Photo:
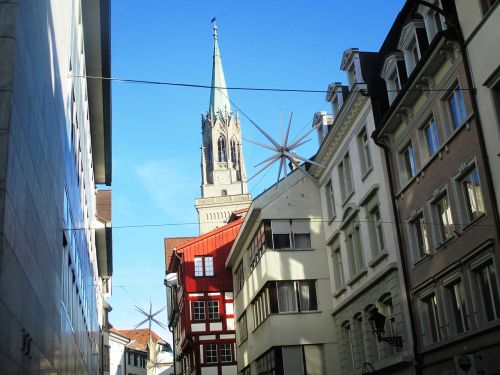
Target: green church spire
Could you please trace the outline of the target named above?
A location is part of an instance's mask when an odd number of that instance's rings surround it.
[[[213,24],[214,50],[213,57],[212,78],[211,85],[212,87],[210,97],[209,115],[217,115],[218,111],[226,112],[230,112],[231,108],[224,75],[218,43],[218,28],[214,20]]]

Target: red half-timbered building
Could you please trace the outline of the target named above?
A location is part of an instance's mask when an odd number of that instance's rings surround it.
[[[173,333],[175,350],[176,374],[217,375],[237,374],[236,365],[235,324],[233,304],[233,287],[231,271],[225,268],[224,263],[243,221],[240,213],[232,222],[221,227],[171,248],[176,243],[175,238],[165,239],[165,247],[168,275],[176,274],[177,280],[168,284],[169,327]]]

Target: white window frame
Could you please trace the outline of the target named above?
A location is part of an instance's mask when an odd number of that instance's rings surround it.
[[[412,249],[413,261],[414,264],[425,258],[430,255],[431,255],[432,243],[431,239],[432,235],[430,232],[429,227],[427,227],[426,217],[425,213],[423,209],[419,209],[414,212],[411,217],[407,220],[407,224],[408,228],[410,244]],[[420,249],[417,230],[420,230],[422,237],[424,249]]]
[[[404,185],[414,178],[418,172],[416,161],[415,148],[414,148],[412,140],[409,140],[401,150],[399,151],[400,169],[402,171],[401,175],[402,181],[400,182]],[[406,156],[408,152],[408,161]]]
[[[352,169],[350,161],[350,156],[348,151],[342,159],[342,160],[338,165],[338,170],[339,180],[341,191],[342,203],[345,203],[354,192],[354,187],[352,173]]]
[[[345,280],[342,259],[342,251],[339,240],[337,240],[330,245],[329,245],[331,253],[333,280],[334,291],[337,293],[341,291],[341,290],[345,288]]]
[[[272,242],[273,248],[275,250],[311,250],[312,248],[312,240],[310,224],[310,219],[277,219],[275,220],[271,220]],[[285,226],[281,223],[288,223],[288,234],[289,242],[290,246],[286,248],[275,248],[275,234],[279,234],[283,235],[287,234],[281,228],[280,230],[274,229],[278,226]],[[311,246],[307,247],[296,247],[296,235],[309,235],[309,241]],[[307,226],[308,227],[308,231],[304,228]],[[301,223],[305,223],[302,226]]]
[[[325,192],[324,190],[325,195],[326,205],[327,206],[328,220],[330,221],[336,216],[335,197],[333,187],[333,179],[330,179],[325,185]]]
[[[484,197],[479,171],[476,160],[473,160],[468,163],[461,166],[458,174],[454,176],[455,188],[458,198],[458,203],[460,214],[460,222],[463,223],[464,228],[484,216],[486,212]],[[465,190],[464,182],[473,172],[474,170],[477,175],[478,181],[478,193],[480,196],[478,207],[478,213],[474,215],[470,199],[467,192]]]
[[[368,134],[367,126],[365,125],[360,131],[357,136],[358,142],[358,147],[360,158],[361,164],[361,168],[363,179],[373,168],[373,164],[372,157],[370,149],[370,138]]]
[[[424,145],[425,153],[426,160],[428,160],[438,153],[441,146],[439,139],[438,129],[438,125],[433,115],[431,115],[427,121],[420,127],[421,137],[423,141]],[[427,132],[427,129],[431,129],[430,133]]]
[[[489,251],[478,258],[473,260],[468,266],[468,270],[472,299],[475,311],[477,311],[475,323],[480,326],[484,326],[484,325],[494,321],[498,321],[500,318],[500,307],[498,310],[493,302],[492,304],[485,301],[483,291],[481,288],[479,280],[479,270],[481,270],[488,266],[492,266],[495,273],[495,280],[489,279],[488,281],[490,293],[494,290],[496,290],[498,294],[500,291],[500,286],[498,278],[498,270],[495,263],[495,259],[493,255],[493,251]],[[485,308],[486,304],[490,305],[493,309],[494,318],[490,320],[488,319],[486,310]],[[497,294],[497,298],[500,298]]]
[[[441,300],[439,295],[437,289],[433,288],[418,296],[418,302],[420,314],[421,333],[423,340],[425,346],[431,345],[440,342],[444,340],[443,320],[440,308],[440,302]],[[433,317],[430,316],[428,309],[429,305],[426,301],[432,298],[435,298],[435,305],[431,303]],[[436,336],[436,340],[433,337],[431,318],[434,323]]]
[[[467,121],[468,117],[467,110],[465,106],[464,96],[459,82],[455,79],[454,83],[448,91],[446,96],[443,97],[444,104],[446,108],[446,113],[449,125],[450,130],[452,133],[456,131],[462,127]],[[457,112],[457,118],[456,118],[452,109],[452,102],[455,104]]]
[[[418,19],[414,19],[407,24],[403,27],[398,45],[399,50],[403,51],[404,56],[407,75],[410,76],[412,72],[418,63],[421,57],[421,48],[417,35],[417,28],[425,28],[423,20]],[[413,53],[414,48],[416,48],[417,56],[415,57]]]
[[[450,337],[466,333],[472,329],[471,320],[471,310],[466,289],[466,282],[462,274],[458,271],[457,271],[442,280],[443,298],[445,302],[443,305],[445,313],[447,332]],[[464,294],[459,297],[463,299],[463,306],[459,307],[460,320],[463,328],[462,332],[458,330],[457,316],[455,315],[454,302],[451,290],[456,284],[461,284],[462,288],[461,292]],[[464,318],[464,311],[466,313]],[[466,309],[463,311],[460,309]],[[454,288],[453,292],[455,292]]]
[[[433,225],[435,242],[436,246],[438,247],[452,239],[455,235],[456,224],[454,218],[453,208],[450,195],[446,186],[445,188],[439,189],[435,192],[433,197],[430,201],[430,205],[432,213],[432,218],[431,222],[436,223]],[[449,215],[446,215],[450,223],[445,223],[443,219],[443,215],[440,215],[438,205],[445,197],[447,201],[448,205]],[[444,228],[449,226],[449,229]]]
[[[425,5],[419,5],[417,12],[419,14],[423,17],[424,22],[428,41],[430,45],[436,35],[441,31],[446,29],[445,21],[444,17],[433,9]],[[431,3],[442,9],[441,0],[430,0]]]
[[[398,66],[398,62],[404,61],[404,57],[403,53],[399,52],[392,52],[385,60],[381,72],[381,76],[385,81],[386,85],[389,104],[391,105],[398,95],[402,87],[402,75],[399,71]]]
[[[205,301],[201,300],[194,300],[196,301],[192,301],[192,316],[193,321],[201,321],[206,320],[207,314],[206,315],[206,310]],[[198,311],[202,311],[202,313],[200,312]]]

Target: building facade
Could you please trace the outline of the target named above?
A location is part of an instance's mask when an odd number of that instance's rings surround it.
[[[370,70],[380,65],[377,53],[361,52],[352,47],[343,54],[341,68],[347,75],[348,87],[336,82],[328,87],[327,100],[332,104],[332,115],[316,113],[312,126],[317,127],[321,144],[314,160],[324,166],[310,165],[309,172],[318,179],[321,193],[323,218],[330,278],[332,318],[330,324],[334,327],[339,349],[338,371],[343,374],[360,373],[370,366],[379,373],[411,373],[413,369],[413,350],[409,311],[405,296],[404,282],[399,255],[400,251],[384,151],[373,142],[371,135],[375,129],[375,124],[371,98],[365,94]],[[384,316],[384,336],[398,337],[397,342],[378,340],[369,321],[377,314]],[[384,82],[380,79],[370,84],[382,86]]]
[[[331,321],[331,291],[322,220],[320,196],[316,184],[306,177],[298,169],[287,176],[287,183],[283,180],[254,199],[225,264],[232,271],[235,296],[235,314],[238,350],[237,355],[238,370],[240,374],[334,374],[338,360],[338,345]]]
[[[381,114],[374,137],[387,151],[393,194],[401,230],[404,251],[402,257],[406,272],[416,334],[417,367],[422,374],[449,373],[465,374],[496,373],[500,371],[496,356],[499,351],[500,299],[498,289],[499,245],[496,201],[480,126],[475,99],[453,1],[433,1],[431,5],[408,1],[379,51],[387,70],[380,72],[390,89],[383,100],[389,100],[389,108]]]
[[[142,329],[120,330],[113,328],[110,331],[110,336],[111,348],[110,352],[111,374],[115,375],[174,375],[172,356],[171,346],[153,331],[146,328]]]
[[[500,13],[499,2],[494,0],[484,1],[456,0],[457,20],[461,30],[467,62],[471,72],[471,81],[477,102],[476,115],[481,126],[484,142],[484,147],[487,154],[493,187],[496,194],[496,206],[498,211],[500,205],[499,197],[500,195],[500,158],[498,154],[498,145],[500,141],[500,53],[496,47],[498,32],[498,25],[500,21]]]
[[[201,170],[202,174],[201,197],[196,200],[195,204],[199,217],[200,234],[203,234],[225,224],[231,213],[240,209],[248,208],[251,202],[251,195],[247,192],[246,174],[242,148],[242,139],[239,114],[232,111],[225,80],[218,43],[218,29],[214,22],[214,46],[212,76],[212,86],[208,113],[202,115],[202,131]]]
[[[177,276],[168,286],[167,298],[169,327],[173,333],[175,362],[175,374],[214,375],[222,374],[227,375],[236,374],[236,354],[233,297],[233,286],[231,272],[225,268],[224,263],[243,220],[240,216],[236,220],[168,250],[171,254],[167,272]]]
[[[103,299],[110,291],[105,282],[111,278],[111,240],[106,245],[98,241],[95,229],[97,184],[111,185],[111,126],[110,83],[105,81],[86,81],[85,75],[110,76],[110,2],[106,0],[68,1],[0,2],[0,185],[0,330],[3,334],[0,346],[0,372],[6,374],[46,372],[64,374],[100,374],[103,370],[103,345],[101,334],[104,324],[105,305]],[[99,257],[103,249],[109,257]]]

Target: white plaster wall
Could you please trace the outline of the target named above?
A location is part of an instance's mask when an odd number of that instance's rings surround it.
[[[233,365],[229,366],[223,366],[221,367],[222,373],[222,375],[236,375],[237,373],[237,366]]]
[[[247,366],[272,346],[293,345],[318,343],[324,344],[326,356],[328,373],[333,372],[333,363],[336,359],[335,351],[331,347],[335,345],[332,321],[330,314],[331,301],[328,269],[319,192],[317,186],[299,171],[295,171],[288,177],[288,192],[283,180],[278,186],[278,190],[273,187],[253,201],[253,208],[261,208],[261,213],[252,225],[252,229],[242,241],[244,250],[238,254],[232,270],[242,261],[247,276],[249,272],[248,258],[245,251],[262,219],[311,219],[311,240],[313,250],[266,251],[255,268],[246,280],[244,287],[235,297],[235,314],[238,319],[245,309],[247,313],[248,339],[237,349],[237,358],[240,368]],[[317,279],[318,312],[271,315],[255,331],[251,302],[268,280],[299,280],[301,279]]]
[[[125,351],[125,346],[110,339],[110,375],[125,375],[125,361],[126,361],[124,353]]]
[[[218,373],[217,366],[213,366],[211,367],[201,367],[201,374],[204,375],[218,375]]]

